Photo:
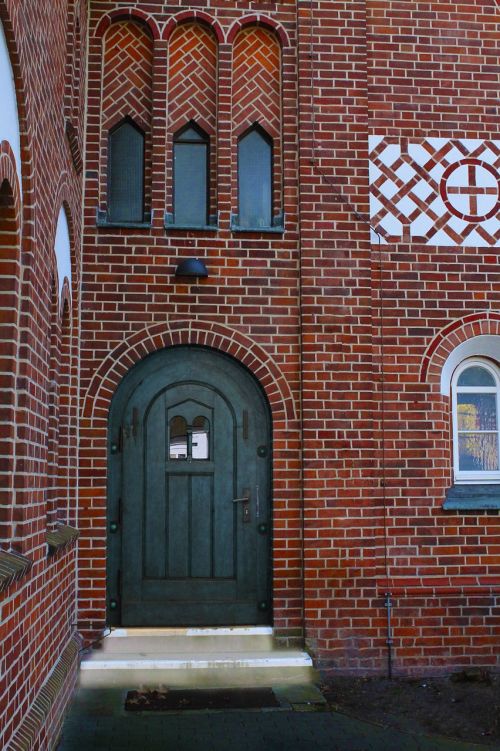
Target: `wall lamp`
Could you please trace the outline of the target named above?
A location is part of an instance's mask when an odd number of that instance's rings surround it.
[[[193,277],[204,278],[208,277],[208,271],[204,263],[200,259],[194,258],[188,258],[181,261],[178,265],[175,272],[175,277]]]

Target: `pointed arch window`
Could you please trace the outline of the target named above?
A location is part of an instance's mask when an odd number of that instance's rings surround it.
[[[135,223],[144,221],[144,159],[145,137],[144,133],[131,119],[126,118],[111,130],[109,134],[109,171],[108,194],[108,221],[112,222]]]
[[[174,168],[173,172],[174,188],[174,222],[175,226],[202,227],[209,225],[209,137],[196,123],[192,121],[174,135]]]
[[[238,144],[238,226],[243,229],[260,228],[270,228],[272,224],[272,192],[273,140],[259,125],[255,125],[240,137]]]

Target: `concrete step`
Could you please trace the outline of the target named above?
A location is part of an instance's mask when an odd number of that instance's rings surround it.
[[[213,655],[223,650],[229,652],[269,652],[278,648],[273,639],[272,627],[211,628],[201,629],[197,628],[183,629],[174,628],[132,629],[121,628],[115,629],[102,641],[98,651],[103,657],[118,654],[146,654],[179,656],[191,653]]]
[[[309,654],[298,649],[283,648],[273,639],[272,630],[260,627],[240,628],[176,629],[115,629],[103,642],[100,648],[92,650],[84,656],[81,665],[80,683],[85,686],[134,687],[140,686],[157,687],[162,685],[184,687],[251,686],[285,684],[308,684],[317,678]]]

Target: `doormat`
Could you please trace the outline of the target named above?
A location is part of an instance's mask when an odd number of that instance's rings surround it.
[[[248,709],[271,708],[281,706],[272,689],[272,688],[259,688],[212,689],[166,690],[146,690],[142,691],[134,690],[127,693],[125,704],[125,711],[168,711],[201,710]]]

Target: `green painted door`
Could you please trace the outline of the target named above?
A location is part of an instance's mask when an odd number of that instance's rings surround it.
[[[230,358],[203,348],[177,347],[157,353],[136,366],[124,380],[113,402],[110,436],[108,583],[111,622],[132,626],[246,624],[269,622],[270,615],[269,585],[270,471],[269,419],[267,403],[251,375]]]

